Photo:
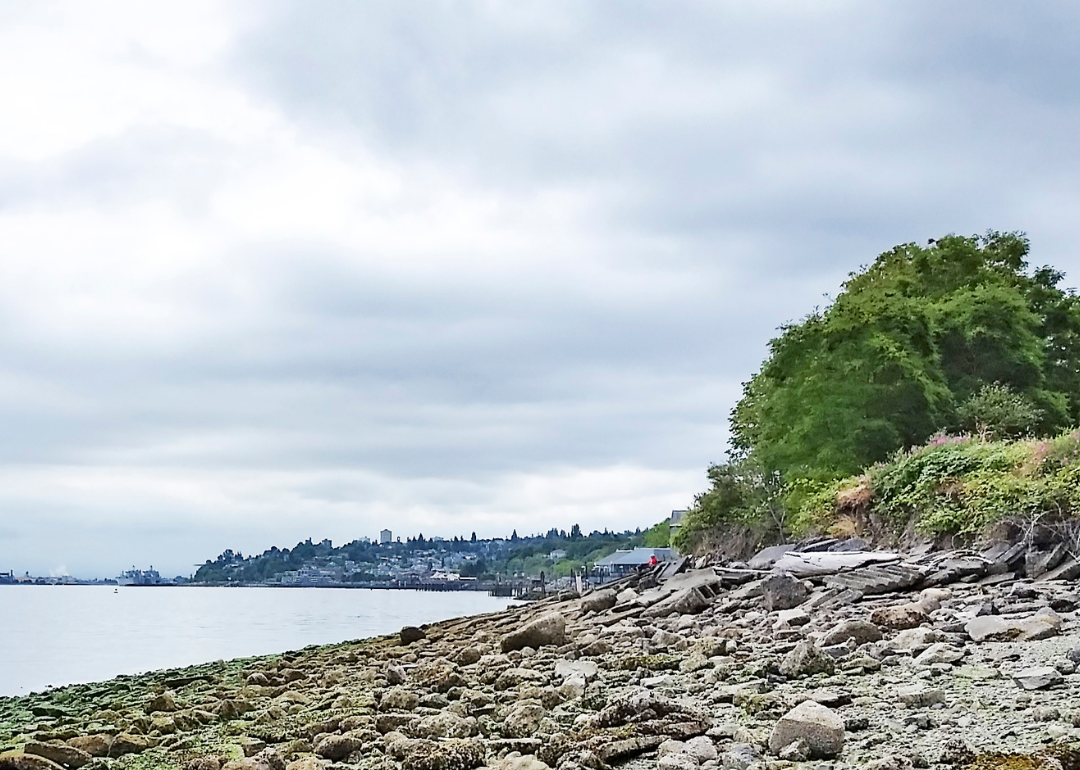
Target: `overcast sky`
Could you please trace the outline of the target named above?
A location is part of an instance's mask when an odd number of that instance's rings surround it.
[[[133,564],[182,575],[228,547],[250,553],[312,537],[342,543],[389,526],[398,534],[493,536],[581,524],[586,530],[648,527],[703,489],[706,465],[724,458],[727,415],[781,323],[800,318],[836,292],[845,275],[897,243],[994,228],[1029,232],[1034,262],[1056,264],[1079,283],[1080,9],[1073,3],[954,2],[420,2],[0,2],[0,569],[108,577]]]

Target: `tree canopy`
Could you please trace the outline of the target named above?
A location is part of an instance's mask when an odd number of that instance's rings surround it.
[[[780,330],[760,371],[752,377],[732,414],[734,458],[753,457],[765,474],[780,473],[784,479],[825,479],[852,474],[905,448],[921,444],[939,430],[960,430],[1005,406],[1028,420],[1020,425],[1037,434],[1050,434],[1080,419],[1080,298],[1058,287],[1064,275],[1050,267],[1028,270],[1029,242],[1023,234],[990,232],[983,236],[948,236],[924,246],[903,244],[879,256],[871,266],[850,275],[832,305]]]

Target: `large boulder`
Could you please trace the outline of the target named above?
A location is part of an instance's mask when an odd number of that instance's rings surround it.
[[[174,712],[178,710],[175,700],[175,694],[170,691],[166,691],[152,698],[146,705],[145,709],[148,714],[159,712]]]
[[[804,583],[787,573],[780,573],[765,578],[761,584],[762,595],[765,608],[770,611],[790,609],[804,602],[809,596],[809,590]]]
[[[118,757],[126,755],[139,753],[153,747],[153,743],[148,739],[144,737],[127,733],[120,733],[114,737],[111,743],[109,752],[111,757]]]
[[[780,719],[774,727],[769,739],[769,749],[775,754],[779,754],[793,744],[801,742],[805,747],[809,759],[830,759],[839,755],[843,748],[845,737],[844,721],[832,710],[813,701],[808,700],[801,703]]]
[[[315,753],[321,757],[335,761],[345,760],[350,754],[363,748],[363,741],[355,736],[347,735],[337,735],[333,734],[323,737],[314,748]]]
[[[423,739],[406,739],[396,741],[390,744],[386,752],[401,762],[405,770],[468,770],[483,765],[486,753],[484,745],[476,739],[435,741]]]
[[[42,756],[15,751],[0,753],[0,770],[64,770],[62,766]]]
[[[402,687],[394,687],[384,693],[378,705],[382,711],[387,711],[410,712],[416,709],[419,705],[420,700],[418,695]]]
[[[583,611],[601,612],[614,607],[618,599],[616,592],[612,589],[600,589],[587,594],[581,601],[581,607]]]
[[[545,714],[545,710],[539,703],[525,701],[515,704],[505,719],[503,725],[503,734],[513,738],[524,738],[531,737],[539,728],[540,723]]]
[[[537,648],[549,645],[563,645],[566,640],[566,620],[559,612],[551,612],[527,624],[521,628],[507,635],[502,639],[501,646],[503,653],[522,649],[526,647]]]
[[[421,628],[414,626],[404,626],[399,633],[399,637],[401,644],[408,645],[426,638],[426,634]]]
[[[826,633],[821,642],[822,646],[831,646],[844,643],[849,639],[854,639],[856,645],[880,641],[883,637],[882,633],[878,626],[866,620],[846,620],[839,623]]]
[[[699,613],[709,606],[709,601],[697,587],[687,587],[674,593],[648,608],[643,613],[643,617],[665,617],[676,614],[682,615],[695,614]]]
[[[1059,634],[1059,629],[1048,616],[1035,616],[1023,619],[1009,619],[994,615],[976,616],[965,625],[965,630],[973,642],[1014,640],[1019,641],[1031,641],[1048,638]]]
[[[32,754],[44,757],[62,765],[72,768],[79,768],[87,764],[92,760],[92,756],[87,752],[69,745],[47,743],[36,741],[29,741],[23,749],[26,754]]]
[[[870,617],[870,621],[876,625],[888,629],[899,630],[916,628],[930,619],[921,605],[912,603],[885,607],[874,610]]]
[[[98,735],[77,736],[66,741],[68,745],[87,753],[92,757],[107,757],[111,741],[111,736],[98,734]]]
[[[1013,675],[1014,681],[1025,690],[1034,690],[1047,688],[1065,681],[1063,675],[1053,667],[1046,666],[1044,667],[1034,667],[1021,670]]]
[[[780,666],[780,672],[787,677],[794,678],[822,673],[833,673],[835,666],[834,659],[816,647],[810,639],[803,639],[782,660]]]
[[[471,736],[475,731],[475,720],[470,720],[448,711],[443,711],[439,713],[422,719],[416,729],[416,733],[419,737],[430,738],[465,738]]]

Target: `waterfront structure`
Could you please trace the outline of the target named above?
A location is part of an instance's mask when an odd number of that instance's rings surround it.
[[[652,563],[670,561],[675,558],[674,551],[669,548],[635,548],[631,550],[619,550],[595,563],[595,568],[604,580],[611,579],[635,572],[639,569]]]
[[[688,512],[688,511],[684,509],[682,510],[672,510],[669,519],[669,532],[670,536],[674,536],[679,529],[681,528],[683,519]]]
[[[126,571],[116,578],[116,582],[118,586],[152,586],[161,585],[163,582],[159,573],[151,565],[150,569],[145,571],[134,568]]]

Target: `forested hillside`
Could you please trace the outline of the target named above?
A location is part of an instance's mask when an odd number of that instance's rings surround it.
[[[881,255],[869,266],[851,274],[832,304],[782,328],[760,370],[747,383],[731,418],[732,448],[727,461],[708,468],[709,489],[697,497],[677,541],[684,547],[715,543],[738,528],[741,537],[761,541],[833,526],[844,496],[861,498],[863,514],[881,509],[877,521],[906,526],[918,518],[924,531],[973,533],[986,523],[1017,513],[1041,514],[1045,505],[1059,514],[1074,510],[1058,496],[1032,492],[1031,484],[1053,485],[1067,463],[1057,457],[1075,441],[1068,431],[1080,421],[1080,297],[1060,286],[1064,275],[1051,267],[1029,268],[1029,243],[1023,234],[991,232],[983,236],[948,236],[921,246],[906,243]],[[1015,440],[1057,436],[1056,441],[1040,444]],[[1027,491],[1005,492],[1014,477]]]

